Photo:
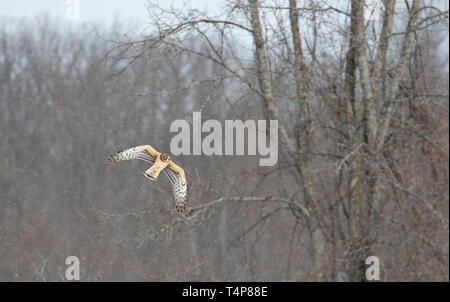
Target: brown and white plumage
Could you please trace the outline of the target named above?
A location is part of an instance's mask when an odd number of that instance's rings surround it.
[[[189,191],[185,175],[184,170],[173,162],[168,154],[161,153],[157,151],[150,145],[144,145],[142,146],[138,146],[122,151],[120,151],[108,157],[108,161],[115,163],[126,160],[139,159],[152,164],[150,168],[143,172],[144,176],[151,180],[156,180],[161,171],[167,176],[172,185],[177,212],[182,212],[186,209]]]

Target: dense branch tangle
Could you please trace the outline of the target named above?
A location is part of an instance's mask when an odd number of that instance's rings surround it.
[[[312,1],[304,7],[297,7],[297,0],[287,1],[289,5],[261,5],[258,0],[230,1],[227,17],[209,17],[204,13],[196,11],[185,13],[161,9],[162,13],[174,17],[165,19],[155,15],[154,24],[159,33],[121,45],[127,47],[140,44],[145,48],[162,45],[206,59],[222,67],[224,72],[221,78],[235,77],[260,99],[267,119],[278,119],[281,142],[287,156],[288,166],[295,168],[294,180],[300,187],[292,198],[260,196],[219,197],[209,202],[193,207],[185,218],[192,219],[209,208],[227,202],[249,202],[266,201],[288,205],[307,227],[311,244],[312,267],[315,280],[328,280],[333,278],[329,268],[332,264],[326,252],[328,247],[345,246],[348,278],[355,281],[364,281],[364,260],[367,255],[379,253],[382,204],[388,193],[382,193],[392,176],[386,174],[386,151],[392,147],[390,140],[395,133],[394,123],[398,108],[414,97],[401,97],[408,88],[401,88],[407,76],[409,62],[416,32],[448,19],[448,12],[423,5],[417,0],[405,1],[408,14],[405,30],[393,33],[392,27],[399,13],[395,11],[400,1],[385,0],[380,31],[373,36],[369,34],[370,23],[365,18],[366,5],[364,1],[352,0],[349,8],[327,5],[325,1]],[[345,33],[340,39],[346,42],[335,58],[341,60],[338,67],[327,68],[325,56],[319,54],[317,19],[331,12],[345,19],[350,30],[335,29],[337,34]],[[232,49],[233,35],[236,31],[252,36],[254,65],[246,64]],[[327,169],[317,161],[317,154],[331,154],[327,158],[334,166],[334,174],[320,174]],[[264,17],[266,12],[274,12],[275,16],[290,17],[277,19],[278,29],[268,26],[271,21]],[[280,38],[277,51],[268,37],[272,31],[278,30]],[[392,39],[402,34],[400,50],[392,53]],[[185,44],[185,39],[196,35],[203,42],[193,46]],[[332,143],[321,138],[329,132],[320,129],[335,129]],[[304,20],[312,23],[314,36],[308,36]],[[332,144],[331,152],[315,149],[319,142],[327,148]],[[285,91],[275,85],[283,83],[278,77],[289,82]],[[283,65],[286,74],[275,72],[276,64]],[[208,35],[211,29],[217,30],[218,36]],[[244,22],[235,17],[239,13],[246,18]],[[422,17],[424,11],[435,12]],[[292,94],[288,86],[296,87]],[[392,188],[404,188],[399,183]],[[324,75],[325,83],[317,75]],[[334,195],[324,193],[334,190]],[[442,222],[443,218],[432,212]],[[428,90],[419,93],[426,96]],[[299,110],[291,112],[292,106]],[[339,237],[333,233],[336,228]],[[301,45],[304,41],[307,49]]]

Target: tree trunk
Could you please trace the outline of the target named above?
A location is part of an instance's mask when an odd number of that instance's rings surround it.
[[[259,17],[259,4],[257,0],[249,0],[250,6],[250,21],[252,26],[255,49],[255,53],[257,69],[257,77],[264,97],[263,101],[271,119],[279,120],[279,128],[281,139],[291,157],[295,160],[299,171],[303,180],[303,189],[306,205],[310,214],[306,218],[312,244],[313,274],[318,281],[322,281],[326,279],[326,274],[329,270],[327,266],[328,260],[325,253],[326,245],[325,237],[319,223],[319,208],[312,174],[310,159],[307,155],[307,149],[309,148],[310,134],[308,130],[308,124],[310,120],[307,104],[302,95],[303,87],[303,77],[301,72],[302,56],[301,58],[300,38],[298,26],[297,14],[291,11],[291,28],[293,32],[296,59],[297,81],[297,91],[301,105],[301,120],[303,123],[303,128],[300,135],[304,138],[302,148],[299,152],[295,147],[294,141],[289,135],[282,122],[275,102],[271,80],[271,75],[260,22]],[[289,5],[294,6],[296,1],[291,1]]]

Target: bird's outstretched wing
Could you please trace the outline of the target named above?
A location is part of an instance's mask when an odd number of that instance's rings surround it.
[[[172,162],[172,164],[163,170],[164,173],[172,184],[173,191],[175,199],[175,204],[178,212],[184,212],[187,206],[188,197],[189,193],[189,188],[183,170],[177,166]]]
[[[110,162],[117,163],[120,161],[130,160],[135,159],[139,159],[152,164],[155,162],[155,155],[151,153],[147,146],[137,146],[132,148],[117,152],[114,154],[108,157],[108,161]]]

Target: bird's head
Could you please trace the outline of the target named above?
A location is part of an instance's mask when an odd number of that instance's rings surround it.
[[[161,161],[165,162],[165,163],[170,161],[170,156],[168,154],[162,153],[160,156]]]

